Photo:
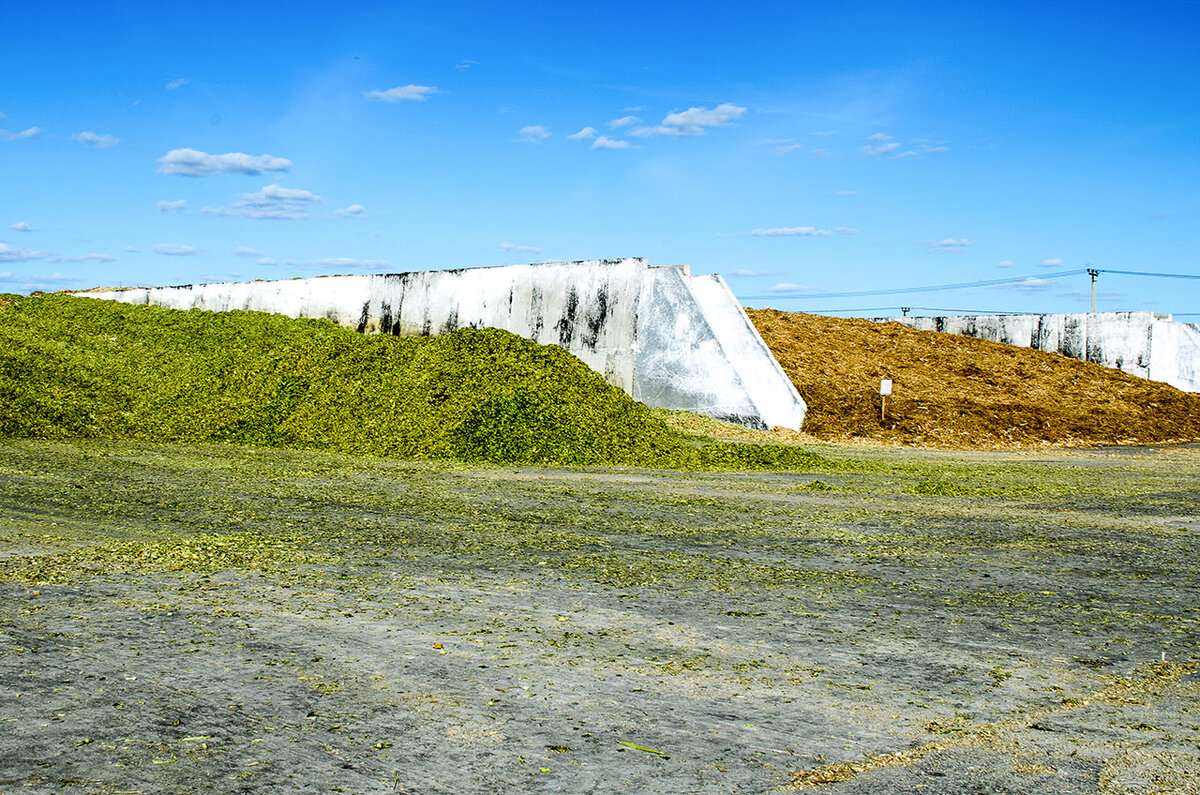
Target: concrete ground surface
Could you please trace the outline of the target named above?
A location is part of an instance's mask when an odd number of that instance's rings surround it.
[[[753,793],[814,789],[828,792],[1027,793],[1200,792],[1200,450],[1194,447],[1034,454],[894,452],[818,448],[830,463],[811,472],[743,474],[471,467],[216,446],[7,441],[0,443],[0,792]]]

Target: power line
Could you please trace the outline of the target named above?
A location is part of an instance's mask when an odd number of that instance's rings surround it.
[[[960,315],[1033,315],[1046,314],[1042,312],[1023,311],[989,310],[911,306],[889,306],[885,307],[851,308],[836,308],[806,309],[807,313],[815,314],[839,312],[861,313],[874,312],[901,311],[906,309],[910,311],[933,312]]]
[[[1200,279],[1200,275],[1192,274],[1160,273],[1103,269],[1095,269],[1100,273],[1130,275],[1165,278]]]
[[[1084,268],[1050,274],[1004,278],[918,287],[829,293],[823,292],[806,295],[787,295],[782,292],[766,295],[746,296],[746,300],[771,300],[784,299],[801,300],[858,297],[930,292],[1014,284],[1034,280],[1041,281],[1085,274]]]

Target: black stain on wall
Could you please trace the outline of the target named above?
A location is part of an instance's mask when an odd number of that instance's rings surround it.
[[[579,297],[576,289],[572,287],[568,291],[564,313],[563,317],[557,322],[557,329],[559,337],[559,344],[565,347],[569,346],[573,337],[579,303]]]
[[[601,333],[608,318],[608,301],[609,295],[607,286],[602,286],[598,292],[594,304],[585,314],[584,321],[587,330],[580,341],[589,349],[595,350]]]

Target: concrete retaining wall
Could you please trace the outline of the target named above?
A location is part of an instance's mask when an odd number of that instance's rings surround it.
[[[685,267],[652,268],[641,258],[370,275],[157,287],[77,293],[88,297],[185,309],[262,311],[309,318],[325,318],[366,333],[434,335],[465,327],[504,329],[543,344],[560,345],[639,401],[652,406],[691,411],[755,427],[782,426],[799,430],[807,407],[720,276],[691,276]]]
[[[881,322],[891,320],[919,329],[958,334],[1051,352],[1117,369],[1136,376],[1166,383],[1187,392],[1200,392],[1200,327],[1149,312],[1111,312],[1090,314],[1002,315],[880,318]]]

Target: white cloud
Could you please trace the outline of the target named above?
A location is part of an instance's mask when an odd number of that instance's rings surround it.
[[[954,251],[960,251],[964,250],[970,246],[976,245],[977,241],[971,241],[965,238],[959,239],[947,238],[942,240],[928,243],[931,250]]]
[[[1009,268],[1014,266],[1014,262],[1011,260],[1002,260],[1004,261],[997,262],[996,266],[1000,268]]]
[[[565,136],[569,140],[587,140],[595,137],[597,130],[590,126],[586,126],[576,133]]]
[[[308,209],[325,200],[308,190],[286,188],[274,183],[256,192],[242,194],[241,198],[231,206],[226,208],[213,208],[205,207],[202,212],[209,215],[241,217],[256,219],[294,220],[307,218]]]
[[[17,276],[10,272],[0,272],[0,283],[17,284],[25,288],[36,289],[47,289],[64,284],[78,281],[78,278],[56,272],[46,275]]]
[[[536,143],[543,141],[551,136],[547,129],[541,125],[528,125],[521,128],[519,132],[520,137],[519,140],[523,142]]]
[[[197,177],[210,174],[225,173],[234,173],[248,175],[256,175],[266,171],[287,171],[294,165],[288,159],[267,154],[256,156],[242,153],[211,154],[188,148],[172,150],[157,161],[162,164],[158,172],[164,174]]]
[[[28,232],[36,231],[36,228],[24,221],[18,221],[11,224],[11,228],[17,231]]]
[[[364,97],[390,103],[396,103],[404,101],[425,101],[429,95],[440,93],[436,87],[410,84],[403,86],[399,86],[384,90],[375,90],[364,92]]]
[[[846,226],[836,226],[836,231],[843,234],[854,235],[858,234],[860,232],[857,228]]]
[[[163,255],[176,256],[193,256],[200,252],[195,247],[188,245],[165,243],[167,244],[158,244],[153,247],[155,252]]]
[[[636,124],[640,124],[642,120],[636,116],[632,115],[629,115],[608,121],[607,126],[611,129],[618,129],[631,126]]]
[[[40,252],[10,245],[0,241],[0,262],[14,262],[29,261],[38,259],[42,259],[48,256],[45,252]]]
[[[631,130],[630,134],[642,137],[658,135],[669,136],[694,136],[705,135],[705,128],[728,126],[743,116],[747,109],[728,103],[724,103],[712,109],[701,107],[692,107],[685,111],[668,114],[659,125],[652,127],[639,127]]]
[[[605,136],[601,135],[592,143],[591,150],[618,150],[631,148],[631,144],[628,141],[611,139]]]
[[[341,258],[326,258],[307,263],[295,262],[291,260],[285,260],[285,264],[322,268],[344,268],[342,267],[377,269],[391,267],[391,263],[385,260],[373,259]]]
[[[902,152],[897,155],[897,158],[901,158],[948,151],[949,147],[942,145],[934,145],[923,143],[917,143],[914,148]]]
[[[776,275],[777,272],[771,271],[759,271],[744,269],[735,269],[729,272],[729,276],[740,277],[756,277],[772,275]]]
[[[837,135],[840,133],[837,131],[828,130],[824,131],[815,131],[811,134],[815,137],[828,137]]]
[[[764,236],[768,237],[789,236],[828,236],[833,235],[831,231],[808,226],[802,226],[798,227],[760,228],[750,231],[751,236]]]
[[[273,258],[265,257],[257,260],[257,264],[264,266],[282,266],[298,268],[330,269],[335,268],[383,269],[392,267],[391,263],[385,260],[348,258],[343,257],[333,258],[325,258],[311,261],[291,259],[291,258],[280,260]]]
[[[1038,265],[1042,267],[1058,267],[1063,265],[1063,260],[1060,258],[1051,258],[1040,261]]]
[[[881,144],[877,146],[865,145],[860,150],[863,155],[868,157],[886,154],[900,149],[901,144],[894,142],[890,142]]]
[[[252,248],[244,247],[236,247],[233,251],[234,256],[245,256],[262,257],[262,253]]]
[[[131,246],[126,246],[125,249],[126,252],[136,253],[140,253],[141,249]]]
[[[892,140],[892,136],[880,132],[867,136],[867,140],[880,142]]]
[[[794,143],[776,147],[775,154],[780,155],[786,154],[790,152],[797,151],[803,148],[802,143]]]
[[[366,217],[366,212],[365,207],[360,204],[353,204],[345,208],[334,211],[333,216],[338,219],[350,217]]]
[[[1034,292],[1048,289],[1051,285],[1049,281],[1033,277],[1029,277],[1007,285],[1000,285],[1001,288],[1014,289],[1023,292]]]
[[[857,190],[840,190],[834,192],[834,195],[841,196],[853,196],[857,195]]]
[[[469,59],[465,59],[455,64],[454,68],[459,71],[465,71],[476,65],[479,65],[479,62]]]
[[[804,292],[817,290],[817,288],[794,283],[779,283],[766,289],[768,292]]]
[[[120,139],[110,135],[99,135],[91,131],[84,130],[71,136],[72,140],[99,148],[108,148],[114,146],[121,141]]]
[[[500,244],[501,250],[509,252],[540,253],[541,249],[533,246],[523,245],[519,245],[506,241]]]
[[[0,136],[9,141],[25,139],[31,139],[37,137],[46,131],[44,128],[33,126],[16,133],[11,133],[5,130],[0,130]]]
[[[56,263],[73,263],[89,261],[108,262],[115,261],[116,258],[108,255],[93,252],[82,256],[66,257],[57,257],[49,261]]]
[[[161,212],[179,213],[183,211],[187,203],[183,198],[179,200],[171,201],[161,200],[156,203],[157,209]]]
[[[176,78],[167,82],[164,87],[167,90],[176,90],[187,84],[189,82],[184,78]]]

